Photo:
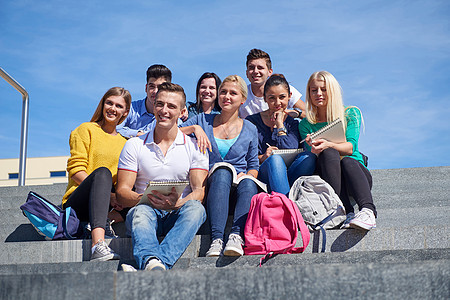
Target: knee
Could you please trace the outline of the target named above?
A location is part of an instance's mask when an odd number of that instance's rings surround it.
[[[340,157],[340,155],[338,151],[336,149],[332,148],[328,148],[326,149],[321,152],[321,156],[328,157],[333,157],[331,158]]]
[[[111,172],[108,168],[104,167],[100,167],[95,170],[94,171],[97,176],[99,176],[112,177],[112,173]]]
[[[320,153],[317,159],[318,162],[331,161],[331,160],[336,161],[340,161],[340,156],[339,152],[335,149],[331,148],[327,148]]]
[[[210,177],[209,179],[209,183],[217,183],[215,182],[226,184],[226,183],[231,184],[232,176],[232,171],[227,168],[217,168]]]
[[[286,165],[281,155],[275,154],[274,154],[270,156],[262,163],[267,165],[269,172],[275,170],[286,170]]]
[[[238,192],[240,193],[249,191],[256,194],[258,190],[257,184],[252,180],[247,178],[241,181],[240,182],[238,186]]]
[[[194,200],[189,200],[181,207],[180,212],[185,215],[187,215],[189,219],[196,220],[201,220],[202,224],[206,219],[206,213],[205,209],[203,205],[200,201]]]
[[[281,155],[273,154],[275,155],[272,155],[266,159],[268,165],[273,168],[282,169],[282,168],[286,169],[286,165]]]
[[[112,186],[112,174],[110,170],[108,168],[104,167],[100,167],[95,170],[92,173],[96,180],[100,180],[108,182],[109,180],[111,183]]]
[[[344,171],[348,170],[352,170],[359,169],[359,165],[358,167],[359,162],[354,159],[350,157],[344,157],[341,161],[341,167]]]
[[[300,153],[296,159],[296,161],[300,162],[302,165],[304,164],[309,166],[312,165],[314,166],[316,162],[317,158],[317,156],[311,152],[307,151]]]
[[[218,177],[222,178],[231,177],[232,173],[230,169],[222,167],[216,169],[213,174],[213,177]]]

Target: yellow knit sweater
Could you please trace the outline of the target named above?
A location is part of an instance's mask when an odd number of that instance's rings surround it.
[[[71,155],[67,163],[67,168],[69,179],[68,185],[65,193],[63,197],[62,204],[66,202],[68,198],[78,185],[70,178],[76,173],[80,171],[85,171],[88,175],[96,169],[100,167],[105,167],[109,169],[113,176],[113,183],[115,184],[117,180],[117,176],[118,162],[121,151],[127,140],[119,134],[114,136],[107,133],[95,122],[87,122],[82,124],[73,131],[71,133],[69,141]]]

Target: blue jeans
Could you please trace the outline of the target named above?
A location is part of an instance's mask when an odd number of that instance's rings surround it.
[[[219,239],[217,238],[224,239],[224,232],[230,208],[230,199],[234,205],[235,203],[233,223],[230,233],[240,234],[243,238],[243,232],[250,207],[251,199],[258,191],[256,183],[249,179],[242,180],[236,188],[232,188],[232,174],[230,170],[226,168],[219,168],[209,177],[208,181],[207,210],[211,228],[211,234],[212,240]]]
[[[268,185],[269,191],[273,191],[288,195],[290,188],[295,181],[297,179],[301,176],[311,175],[314,173],[316,161],[316,155],[306,150],[305,152],[299,153],[288,169],[281,156],[274,154],[269,157],[261,164],[258,178]]]
[[[167,268],[171,268],[184,252],[191,242],[200,227],[204,222],[206,218],[204,206],[199,201],[193,200],[189,200],[178,210],[169,212],[152,208],[151,206],[143,204],[133,207],[129,212],[126,219],[127,230],[131,233],[133,248],[133,254],[140,269],[144,269],[149,259],[155,257],[159,259]],[[163,241],[159,243],[157,236],[165,235]]]

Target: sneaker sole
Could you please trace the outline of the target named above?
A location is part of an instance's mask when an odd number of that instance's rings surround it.
[[[368,224],[362,222],[354,221],[356,222],[352,222],[349,224],[351,228],[357,229],[361,229],[369,231],[370,230],[376,228],[376,225]]]
[[[242,256],[243,254],[243,250],[242,250],[235,248],[225,248],[224,253],[225,256]]]
[[[151,269],[145,269],[145,271],[165,271],[166,269],[160,266],[156,266]]]
[[[209,257],[219,257],[221,253],[222,252],[211,252],[213,253],[208,253],[204,256]]]
[[[89,260],[94,261],[101,261],[114,260],[115,256],[114,254],[109,254],[104,256],[96,258],[92,258]],[[116,260],[120,259],[120,257],[118,258],[116,258]]]

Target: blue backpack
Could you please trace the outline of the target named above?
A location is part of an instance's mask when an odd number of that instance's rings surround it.
[[[46,240],[67,239],[74,239],[82,236],[83,230],[75,212],[70,206],[64,210],[55,205],[36,193],[30,191],[28,195],[26,203],[19,207],[23,213],[29,220],[40,235],[44,236]]]

